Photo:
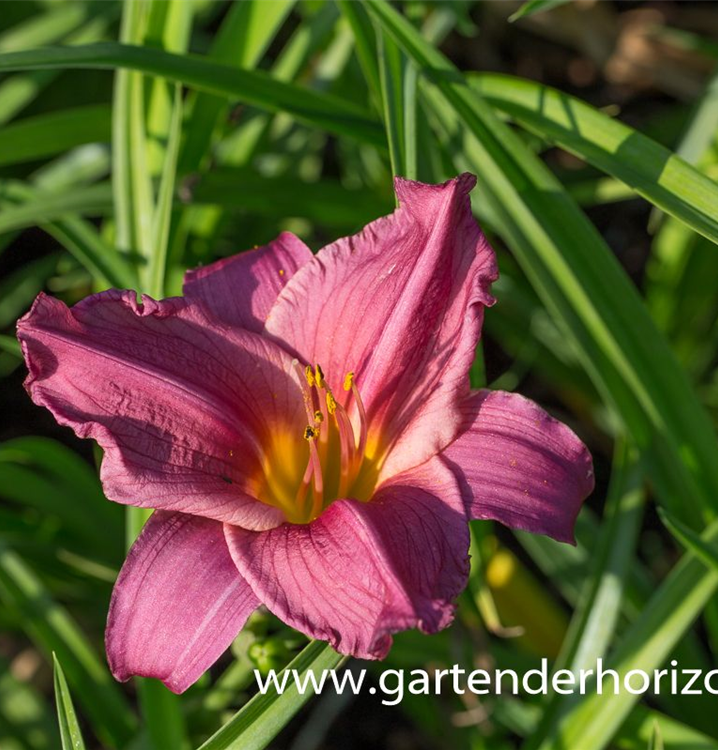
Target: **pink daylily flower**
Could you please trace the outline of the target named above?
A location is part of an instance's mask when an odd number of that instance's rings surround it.
[[[329,641],[337,651],[363,658],[384,658],[396,632],[413,627],[432,634],[452,622],[455,599],[468,581],[469,519],[492,519],[511,526],[572,542],[575,517],[594,484],[590,454],[573,432],[519,394],[470,390],[468,375],[497,272],[495,256],[471,214],[468,195],[476,178],[465,174],[439,186],[396,179],[400,208],[354,235],[327,246],[314,256],[299,239],[285,232],[268,245],[187,273],[183,298],[156,300],[117,290],[96,294],[71,308],[42,294],[17,327],[30,374],[25,384],[32,398],[82,438],[93,438],[105,449],[100,477],[109,500],[156,510],[131,549],[114,588],[105,641],[112,673],[122,681],[134,675],[158,677],[174,692],[183,692],[222,654],[260,603],[306,636]]]

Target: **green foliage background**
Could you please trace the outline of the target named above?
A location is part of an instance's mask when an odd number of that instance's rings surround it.
[[[285,228],[296,232],[315,248],[393,209],[392,173],[436,183],[466,169],[479,175],[474,208],[499,254],[502,276],[494,289],[500,303],[487,314],[487,363],[478,351],[473,384],[530,391],[585,438],[596,457],[598,490],[579,518],[577,548],[479,523],[473,525],[472,576],[454,627],[434,637],[403,633],[382,668],[503,667],[527,670],[547,655],[556,668],[592,668],[599,656],[620,673],[661,668],[676,658],[682,667],[716,668],[718,649],[718,444],[716,440],[718,280],[717,102],[713,80],[689,111],[676,105],[680,128],[660,119],[650,136],[573,96],[525,78],[460,69],[457,39],[482,44],[483,3],[291,0],[153,0],[0,3],[0,392],[6,407],[0,461],[0,743],[3,750],[98,747],[157,750],[286,747],[353,747],[361,733],[361,713],[326,696],[312,702],[295,694],[254,696],[253,667],[323,668],[341,663],[328,646],[306,642],[266,615],[256,615],[227,658],[180,698],[149,679],[120,687],[107,671],[101,639],[110,591],[126,549],[146,518],[143,511],[120,508],[104,500],[89,450],[25,404],[13,324],[42,288],[70,302],[114,285],[161,297],[179,293],[184,270],[267,241]],[[396,709],[412,746],[481,749],[718,748],[716,696],[503,696],[480,701],[444,693],[441,697],[408,696]],[[601,206],[618,221],[628,201],[651,203],[648,255],[638,285],[585,213]],[[530,0],[513,16],[518,25],[535,13],[564,13],[560,0]],[[675,43],[716,54],[712,40],[673,30]],[[581,170],[562,170],[555,149],[573,155]],[[388,716],[363,697],[366,716]]]

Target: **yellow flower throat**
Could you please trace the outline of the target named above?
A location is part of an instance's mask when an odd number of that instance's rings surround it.
[[[346,374],[343,385],[346,396],[345,404],[340,403],[327,383],[320,365],[301,367],[298,361],[294,359],[293,366],[300,382],[307,420],[302,436],[283,432],[272,435],[269,448],[265,456],[264,479],[258,495],[260,500],[281,509],[290,523],[310,523],[335,499],[352,497],[361,500],[370,499],[377,475],[376,462],[367,458],[367,418],[364,406],[352,372]],[[353,426],[348,410],[353,410],[356,422]]]

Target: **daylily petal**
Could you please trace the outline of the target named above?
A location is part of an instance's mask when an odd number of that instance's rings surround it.
[[[294,350],[304,362],[321,364],[330,386],[339,390],[347,371],[354,371],[356,383],[366,406],[370,425],[369,454],[380,454],[391,441],[395,444],[384,465],[380,479],[424,462],[454,439],[460,426],[460,414],[453,404],[468,391],[468,373],[480,333],[484,306],[494,302],[488,289],[497,276],[495,256],[471,214],[468,194],[476,180],[469,174],[440,185],[428,185],[397,179],[396,188],[401,207],[390,216],[371,223],[359,234],[330,244],[297,272],[278,297],[267,318],[265,333]]]
[[[157,511],[151,516],[130,551],[116,582],[111,601],[106,632],[106,647],[111,670],[116,679],[124,681],[135,675],[159,678],[172,692],[181,693],[197,680],[219,657],[237,635],[258,602],[251,589],[239,574],[229,554],[220,522],[182,514]]]
[[[283,232],[274,240],[265,246],[248,251],[187,272],[185,276],[183,292],[186,299],[199,300],[218,318],[227,324],[258,332],[262,330],[268,312],[283,287],[296,272],[300,268],[312,258],[311,250],[296,236],[288,232]]]
[[[291,359],[282,349],[263,337],[240,329],[232,330],[206,318],[199,308],[178,298],[157,302],[147,297],[138,305],[134,293],[112,291],[93,296],[71,309],[58,301],[41,295],[30,312],[17,324],[30,374],[25,385],[34,401],[48,408],[60,424],[70,426],[79,437],[94,437],[105,450],[101,477],[107,497],[120,503],[192,513],[257,529],[277,526],[285,518],[277,508],[254,500],[262,476],[267,434],[291,428],[299,436],[306,421],[300,390],[290,375]]]
[[[469,517],[476,519],[493,519],[511,527],[548,535],[560,541],[574,542],[573,528],[582,502],[593,490],[594,480],[591,456],[582,442],[568,427],[550,416],[533,402],[517,394],[483,390],[471,394],[463,403],[464,431],[442,454],[457,476],[466,500]]]
[[[242,576],[247,580],[262,603],[291,626],[312,637],[329,641],[337,651],[369,659],[385,657],[392,643],[391,633],[414,626],[429,634],[447,626],[453,618],[453,600],[464,587],[468,573],[468,528],[459,489],[450,471],[437,458],[387,481],[368,504],[353,500],[338,500],[310,525],[287,525],[265,532],[252,532],[225,524],[225,532],[231,554]]]

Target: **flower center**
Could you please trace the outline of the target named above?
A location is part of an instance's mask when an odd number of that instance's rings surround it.
[[[259,494],[259,499],[282,509],[290,523],[307,523],[317,518],[334,499],[353,497],[360,500],[369,500],[376,480],[375,462],[366,458],[367,440],[367,421],[365,409],[352,372],[346,374],[343,384],[343,403],[338,400],[325,378],[321,365],[303,367],[294,359],[293,366],[300,382],[307,420],[301,435],[273,437],[265,473],[266,484]]]

